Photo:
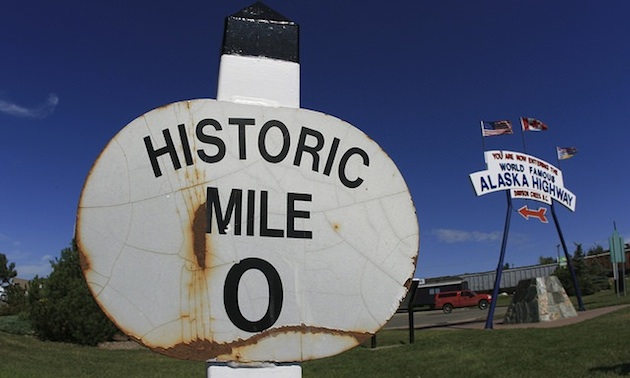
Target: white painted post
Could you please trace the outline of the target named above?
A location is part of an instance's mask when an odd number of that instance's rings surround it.
[[[302,374],[301,366],[297,364],[273,364],[269,363],[261,364],[225,363],[216,363],[208,362],[207,378],[300,378]]]
[[[217,100],[265,106],[300,108],[299,26],[261,3],[257,2],[227,18],[218,81]]]
[[[299,29],[298,25],[261,3],[258,2],[226,18],[223,46],[218,79],[217,100],[245,104],[265,106],[299,108],[300,102]],[[229,363],[207,361],[207,378],[301,378],[302,370],[300,364],[275,364],[271,363],[259,364]]]

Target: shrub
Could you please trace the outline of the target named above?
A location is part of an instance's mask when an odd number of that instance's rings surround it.
[[[26,293],[25,289],[20,286],[16,284],[12,284],[5,287],[6,292],[7,296],[7,302],[0,306],[0,315],[15,315],[25,311],[26,307]]]
[[[0,286],[2,286],[2,291],[3,299],[7,301],[0,301],[0,315],[14,315],[19,313],[23,310],[25,303],[25,290],[13,282],[13,279],[17,276],[17,272],[15,268],[15,263],[9,263],[9,262],[5,254],[0,253]]]
[[[79,262],[79,251],[74,241],[70,247],[62,250],[61,257],[51,262],[52,271],[48,278],[44,279],[37,277],[32,281],[29,293],[29,316],[36,334],[41,338],[53,341],[60,341],[88,345],[95,345],[102,341],[109,340],[118,331],[116,327],[104,314],[92,296],[83,276]]]

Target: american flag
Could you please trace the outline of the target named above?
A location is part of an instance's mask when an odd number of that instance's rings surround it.
[[[521,117],[520,119],[522,127],[522,130],[527,131],[543,131],[548,129],[548,126],[542,122],[536,119],[532,118]]]
[[[482,134],[485,138],[485,136],[494,136],[508,134],[513,134],[512,125],[509,120],[501,120],[499,121],[482,121]]]

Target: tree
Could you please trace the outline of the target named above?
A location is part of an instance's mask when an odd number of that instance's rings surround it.
[[[590,265],[586,263],[581,243],[575,243],[576,249],[571,259],[571,263],[582,295],[590,295],[608,287],[608,282],[606,278],[605,273],[601,268],[596,265]],[[557,268],[554,274],[558,277],[565,289],[568,295],[575,295],[576,291],[574,287],[573,280],[567,267]]]
[[[545,257],[541,256],[540,255],[538,264],[541,265],[545,265],[550,264],[557,263],[557,259],[552,257]]]
[[[32,290],[29,294],[29,316],[36,333],[41,338],[53,341],[61,341],[89,345],[95,345],[102,341],[109,340],[118,330],[114,324],[106,317],[92,296],[83,276],[79,261],[79,253],[76,243],[72,242],[72,246],[61,251],[61,257],[51,261],[52,271],[48,278],[44,279],[37,277],[31,283]]]
[[[15,263],[9,263],[5,254],[0,253],[0,285],[3,287],[6,294],[6,304],[1,303],[0,311],[0,315],[12,315],[17,314],[23,311],[25,304],[25,293],[24,289],[17,285],[12,283],[13,279],[17,276],[17,272],[15,268]]]
[[[587,256],[602,254],[605,252],[603,247],[602,246],[597,244],[593,247],[591,247],[588,251]]]
[[[15,269],[15,263],[8,263],[8,260],[5,254],[0,253],[0,284],[6,284],[11,282],[13,278],[17,277],[17,272]]]
[[[6,306],[2,306],[0,311],[0,315],[14,315],[22,313],[26,310],[26,290],[19,285],[14,283],[7,286],[5,288],[7,296],[7,301]]]
[[[608,269],[602,264],[600,259],[589,259],[588,268],[589,273],[593,276],[592,280],[595,287],[597,291],[611,288],[610,287],[610,283],[608,279]],[[587,256],[591,256],[598,255],[605,253],[604,248],[600,245],[596,244],[596,245],[588,250]]]

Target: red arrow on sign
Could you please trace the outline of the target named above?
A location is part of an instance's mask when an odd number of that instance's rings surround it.
[[[548,220],[545,214],[547,210],[546,208],[541,207],[537,210],[531,210],[525,205],[518,210],[519,213],[528,221],[529,217],[533,217],[537,218],[543,223],[548,223]]]

